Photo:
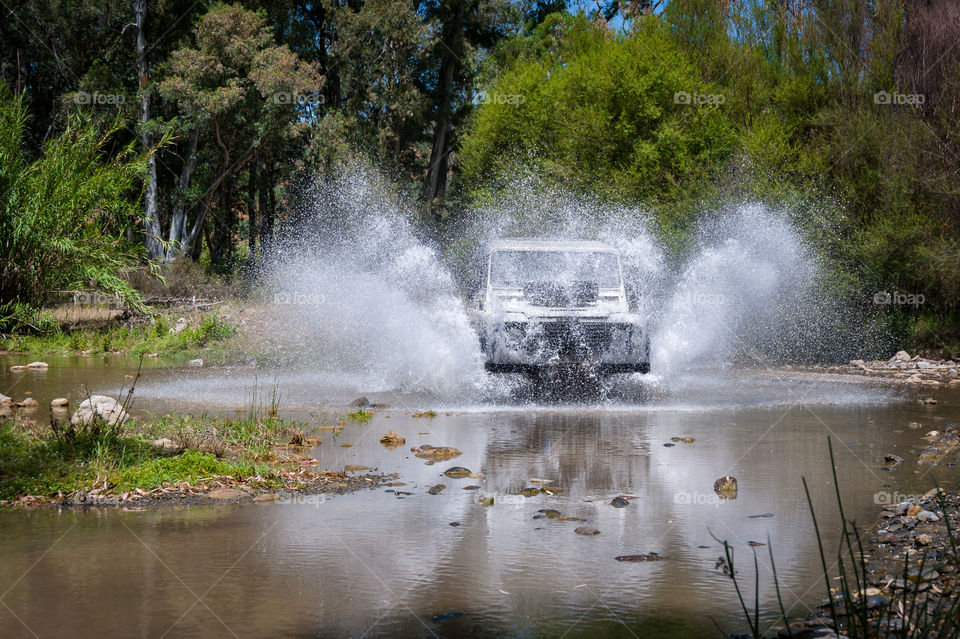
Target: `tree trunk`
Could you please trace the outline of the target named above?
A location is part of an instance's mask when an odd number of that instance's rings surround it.
[[[190,185],[197,158],[197,149],[199,134],[199,129],[195,129],[191,134],[178,183],[178,195],[171,222],[168,239],[167,261],[172,261],[181,255],[181,248],[187,238],[187,214],[185,197]]]
[[[451,149],[450,136],[454,79],[463,48],[463,28],[464,10],[462,2],[458,2],[454,18],[444,24],[441,36],[443,56],[441,64],[437,95],[437,118],[434,128],[433,144],[425,182],[423,198],[428,202],[445,195],[448,166],[448,157]]]
[[[261,182],[261,243],[262,253],[266,255],[273,251],[273,240],[276,205],[273,180],[274,172],[272,159],[268,159],[263,166]]]
[[[142,146],[145,153],[149,153],[148,162],[148,174],[144,205],[144,222],[145,242],[150,259],[158,259],[163,257],[162,233],[157,215],[157,205],[158,195],[156,158],[154,153],[150,151],[150,138],[147,126],[150,119],[150,99],[148,67],[146,56],[146,38],[144,30],[147,8],[147,0],[133,0],[133,8],[137,30],[137,40],[138,70],[141,105],[140,113]]]

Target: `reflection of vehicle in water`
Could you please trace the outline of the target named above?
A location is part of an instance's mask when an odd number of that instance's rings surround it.
[[[603,375],[649,371],[649,338],[639,316],[632,312],[630,295],[623,281],[619,255],[614,248],[599,242],[538,239],[497,240],[490,248],[482,288],[477,295],[475,317],[488,372],[523,373],[535,379],[558,373],[583,373]]]

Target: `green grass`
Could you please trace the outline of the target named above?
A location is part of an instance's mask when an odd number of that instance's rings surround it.
[[[132,490],[136,488],[151,490],[162,485],[180,482],[195,483],[204,479],[220,476],[228,476],[238,479],[259,475],[265,477],[272,475],[271,469],[266,464],[250,464],[242,462],[220,459],[211,454],[192,450],[187,450],[177,456],[151,458],[135,464],[115,469],[107,475],[108,481],[115,486],[117,491]]]
[[[0,350],[37,354],[71,354],[83,351],[98,354],[122,351],[134,357],[154,353],[169,357],[190,357],[202,350],[211,350],[214,345],[225,342],[235,335],[237,329],[214,313],[204,315],[197,326],[189,327],[178,333],[170,332],[176,321],[172,316],[156,316],[151,322],[130,326],[117,325],[97,330],[76,330],[57,329],[46,333],[10,335],[0,338]]]
[[[273,417],[246,416],[240,419],[200,416],[165,416],[126,426],[123,430],[97,427],[75,429],[66,425],[43,426],[33,422],[0,421],[0,499],[11,500],[27,495],[48,496],[91,488],[94,483],[106,480],[115,493],[139,488],[148,491],[163,485],[181,482],[194,483],[217,476],[228,476],[240,480],[254,476],[262,477],[269,485],[280,484],[279,473],[284,464],[273,451],[273,447],[286,443],[305,430],[305,424]],[[170,437],[183,451],[169,456],[151,444],[158,437]]]
[[[346,414],[347,419],[361,423],[365,424],[369,422],[373,415],[373,412],[360,409],[354,412]]]

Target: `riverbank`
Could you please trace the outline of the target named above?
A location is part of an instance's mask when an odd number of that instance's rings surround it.
[[[877,520],[864,530],[857,529],[855,522],[848,522],[843,529],[850,543],[842,543],[836,558],[841,570],[831,569],[825,579],[831,595],[804,618],[779,629],[777,636],[804,639],[923,636],[956,637],[960,628],[960,554],[958,548],[960,525],[960,490],[934,487],[922,494],[882,491],[873,496],[879,508]],[[954,421],[940,430],[931,431],[923,437],[928,443],[914,451],[918,466],[941,465],[955,467],[960,449],[960,433]],[[884,459],[889,468],[902,464],[905,460],[889,453]]]
[[[124,415],[114,425],[103,419],[80,423],[61,408],[51,408],[49,422],[26,407],[0,423],[0,506],[15,507],[46,505],[71,506],[125,506],[137,503],[151,505],[203,503],[213,501],[291,501],[310,495],[338,494],[375,487],[397,479],[365,467],[324,468],[309,454],[328,436],[335,439],[349,415],[319,427],[252,411],[235,419],[200,416],[173,416],[133,419]]]

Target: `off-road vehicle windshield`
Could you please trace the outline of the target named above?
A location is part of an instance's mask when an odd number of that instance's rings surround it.
[[[616,288],[620,286],[620,273],[617,254],[607,251],[550,251],[500,250],[492,253],[490,268],[490,285],[494,287],[520,287],[532,282],[542,282],[547,280],[563,284],[578,282],[591,282],[602,288]]]

